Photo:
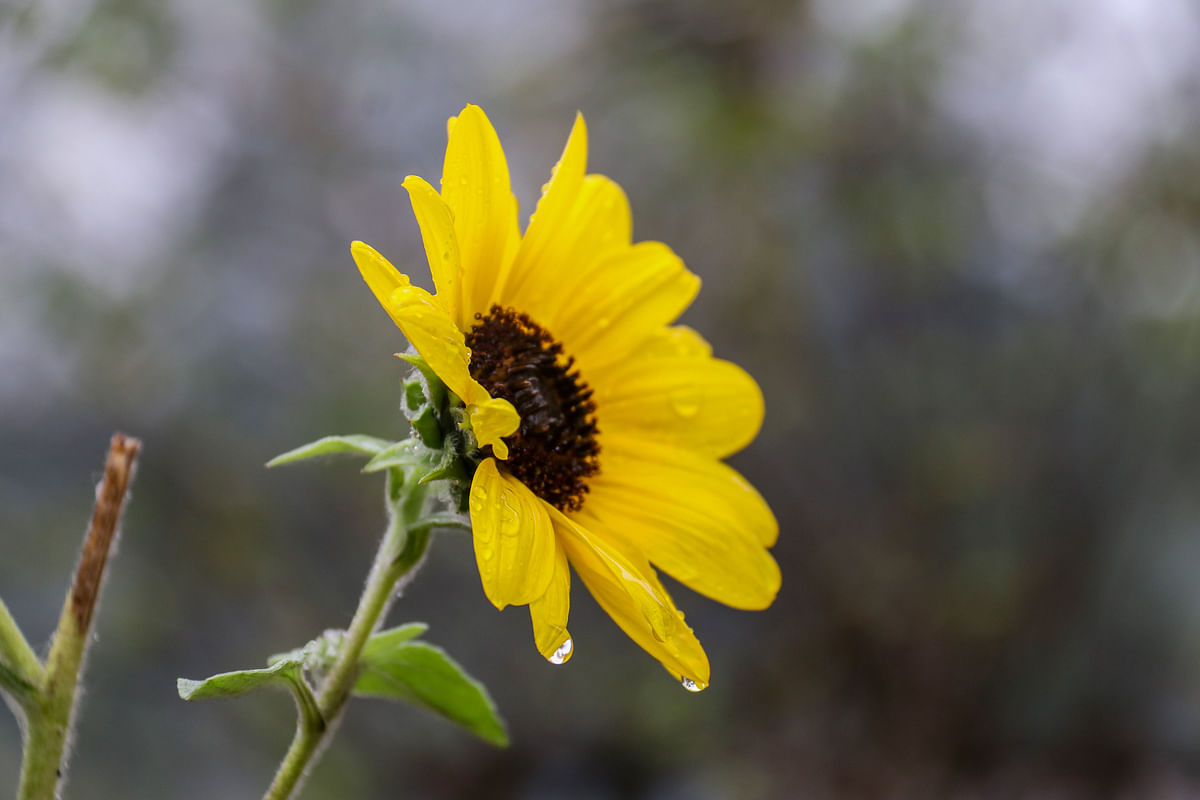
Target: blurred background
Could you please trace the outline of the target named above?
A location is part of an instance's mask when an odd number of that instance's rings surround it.
[[[0,7],[0,592],[33,640],[44,644],[57,618],[111,432],[120,428],[145,440],[139,478],[98,620],[68,796],[83,798],[257,798],[291,737],[293,707],[283,694],[184,705],[174,680],[255,665],[349,619],[383,522],[379,479],[360,477],[352,460],[265,471],[270,456],[330,432],[401,436],[399,334],[358,277],[347,248],[360,237],[415,274],[427,275],[402,177],[439,178],[447,118],[469,101],[483,104],[503,139],[525,220],[580,108],[588,116],[592,168],[622,183],[634,208],[635,238],[667,241],[706,282],[685,320],[759,379],[768,403],[762,436],[731,462],[761,489],[779,516],[783,590],[768,612],[735,612],[670,584],[713,660],[713,687],[691,696],[619,632],[578,585],[573,604],[574,661],[556,669],[537,656],[523,610],[496,613],[483,596],[465,535],[445,535],[390,621],[418,620],[494,693],[515,745],[499,752],[437,719],[385,702],[355,702],[305,797],[716,800],[791,798],[1200,798],[1200,8],[1190,0],[1023,0],[976,4],[886,0],[726,3],[716,0],[322,3],[305,0],[6,0]],[[19,729],[0,720],[0,794],[17,780]]]

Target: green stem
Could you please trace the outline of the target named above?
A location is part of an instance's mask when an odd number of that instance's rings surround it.
[[[37,691],[26,707],[26,733],[23,762],[18,794],[19,800],[53,800],[58,797],[65,777],[66,751],[72,725],[76,691],[90,636],[90,628],[108,560],[140,445],[135,439],[117,433],[112,440],[94,510],[72,585],[65,600],[48,658],[37,685]]]
[[[7,666],[14,676],[28,686],[37,686],[42,680],[42,665],[4,603],[0,599],[0,666]],[[9,688],[14,691],[14,695],[25,705],[26,701],[22,699],[23,694],[16,691],[21,687],[5,687],[0,684],[0,688]]]
[[[368,639],[378,628],[392,600],[398,594],[397,583],[412,576],[425,555],[431,527],[421,519],[427,488],[412,481],[393,486],[394,472],[389,475],[391,518],[370,571],[357,609],[340,647],[337,658],[321,685],[317,697],[319,717],[299,716],[296,733],[271,785],[264,796],[264,800],[284,800],[293,796],[308,771],[317,759],[326,734],[334,728],[351,694],[358,675],[361,653]]]

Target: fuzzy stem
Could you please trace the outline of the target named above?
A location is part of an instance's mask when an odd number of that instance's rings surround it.
[[[6,665],[12,672],[14,676],[30,686],[36,687],[42,679],[42,665],[4,603],[0,599],[0,665]],[[24,705],[28,704],[28,696],[22,693],[14,692],[14,697]]]
[[[67,747],[72,727],[76,692],[90,635],[90,628],[110,553],[140,447],[139,440],[118,433],[112,437],[103,478],[98,489],[93,513],[72,584],[66,598],[38,689],[38,695],[27,709],[27,729],[18,800],[52,800],[57,797],[65,780]]]
[[[337,658],[317,693],[318,719],[299,714],[296,733],[271,785],[264,796],[264,800],[285,800],[292,797],[317,759],[327,734],[334,728],[350,696],[358,676],[361,653],[367,641],[380,625],[402,579],[411,577],[423,559],[428,544],[430,529],[420,518],[427,488],[410,481],[389,491],[391,498],[391,518],[370,571],[357,609],[340,647]]]

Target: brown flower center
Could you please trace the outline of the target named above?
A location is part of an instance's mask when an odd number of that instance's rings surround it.
[[[588,488],[586,479],[597,472],[599,448],[592,392],[574,367],[574,359],[563,354],[562,345],[526,315],[494,304],[486,316],[476,315],[477,322],[466,335],[466,344],[471,351],[470,374],[494,397],[504,398],[513,404],[522,419],[517,433],[505,438],[511,452],[506,463],[508,471],[542,499],[563,511],[579,511]]]

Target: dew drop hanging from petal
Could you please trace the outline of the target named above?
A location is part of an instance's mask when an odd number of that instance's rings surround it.
[[[568,637],[548,659],[551,664],[560,665],[566,662],[572,654],[573,648],[573,640]]]

